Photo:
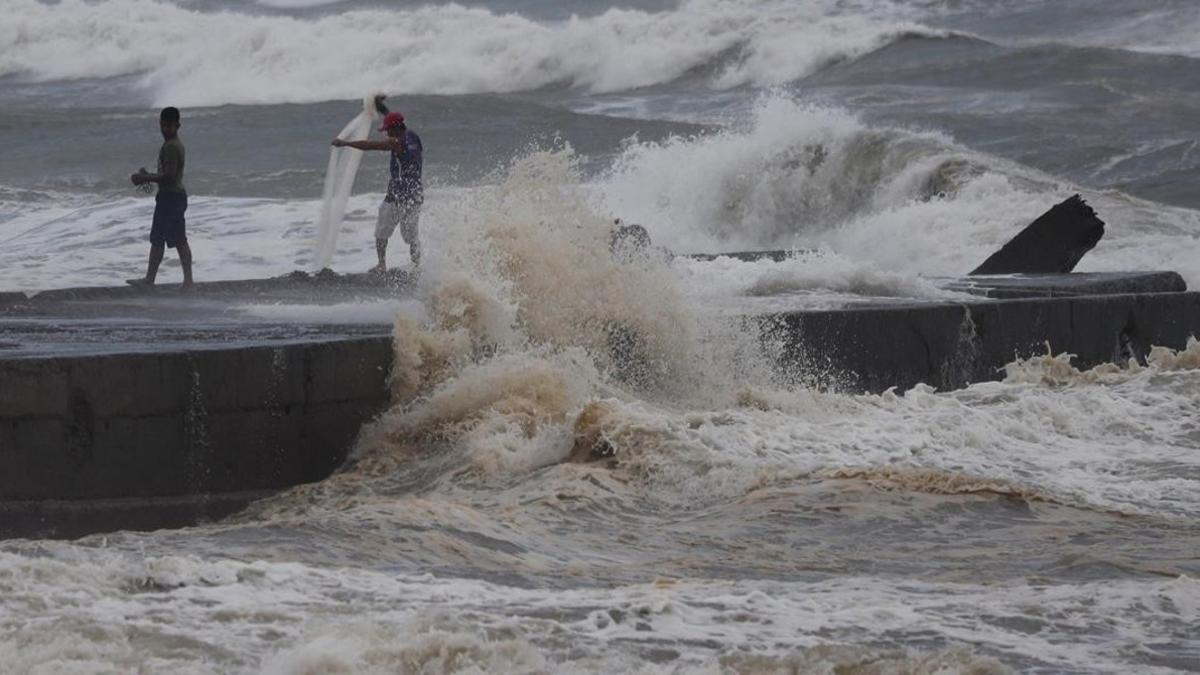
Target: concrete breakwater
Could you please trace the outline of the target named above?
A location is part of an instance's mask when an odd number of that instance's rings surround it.
[[[1073,364],[1086,368],[1109,362],[1143,361],[1153,345],[1183,349],[1189,337],[1200,336],[1200,292],[1179,292],[1017,299],[983,302],[907,305],[782,313],[765,318],[766,332],[783,344],[781,369],[813,385],[853,392],[879,392],[893,386],[903,391],[921,382],[944,391],[977,382],[1002,378],[1003,366],[1017,359],[1050,352],[1074,354]]]
[[[116,354],[0,360],[0,536],[69,536],[97,529],[168,527],[223,516],[270,491],[325,478],[343,462],[362,423],[379,413],[389,400],[386,383],[392,348],[388,337],[361,337],[312,342],[161,353]]]
[[[187,298],[131,296],[128,291],[58,291],[45,298],[13,298],[0,305],[0,536],[72,536],[95,531],[168,527],[221,517],[274,490],[325,478],[343,462],[361,426],[387,406],[392,347],[388,324],[349,326],[284,326],[220,321],[231,302],[292,300],[308,294],[312,280],[227,282]],[[876,391],[925,383],[943,390],[1000,377],[1005,363],[1047,351],[1073,353],[1082,367],[1145,356],[1152,344],[1179,348],[1200,331],[1200,293],[1185,292],[1182,280],[1171,272],[946,280],[946,285],[976,297],[953,302],[862,303],[831,309],[751,312],[747,317],[778,349],[780,373],[843,391]],[[146,336],[143,343],[71,342],[79,334],[115,335],[132,320]],[[396,293],[396,288],[342,284],[327,298]],[[66,335],[46,340],[46,326],[66,323]]]

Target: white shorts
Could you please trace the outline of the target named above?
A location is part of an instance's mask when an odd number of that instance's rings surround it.
[[[421,204],[401,201],[384,201],[380,206],[378,214],[375,235],[376,239],[390,239],[396,228],[399,224],[402,238],[407,243],[411,244],[415,242],[418,236],[418,229]]]

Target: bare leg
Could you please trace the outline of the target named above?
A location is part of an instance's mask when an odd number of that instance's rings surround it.
[[[378,260],[378,265],[376,269],[381,272],[386,271],[386,252],[388,244],[388,239],[384,239],[376,238],[376,249]]]
[[[421,248],[419,234],[419,226],[420,204],[410,204],[402,212],[400,223],[401,233],[404,240],[410,246],[410,257],[414,270],[420,266]]]
[[[146,276],[145,279],[147,285],[154,285],[158,270],[164,256],[165,248],[165,244],[160,243],[151,245]]]
[[[193,283],[192,264],[192,254],[189,244],[186,242],[177,246],[177,251],[183,272],[183,287],[191,287]]]

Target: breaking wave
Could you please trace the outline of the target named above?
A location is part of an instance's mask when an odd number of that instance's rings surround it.
[[[848,244],[854,234],[850,229],[886,218],[894,232],[912,241],[915,232],[905,230],[909,210],[935,211],[937,204],[954,202],[958,231],[981,252],[993,244],[986,235],[1001,236],[1000,223],[1020,222],[1016,213],[1034,213],[1018,199],[1026,193],[1005,174],[1002,161],[964,149],[936,132],[869,126],[847,111],[794,101],[784,96],[767,96],[758,102],[746,126],[694,137],[630,146],[618,160],[605,186],[613,210],[646,225],[667,244],[681,250],[806,247],[828,243]],[[1002,202],[1009,204],[1004,213],[986,212],[981,207]],[[963,215],[962,202],[992,202]],[[948,224],[939,224],[928,236],[940,237]],[[928,252],[952,248],[940,244],[928,247]]]
[[[870,124],[842,109],[797,101],[779,93],[759,98],[745,124],[691,137],[676,137],[660,143],[633,143],[625,149],[601,185],[608,208],[628,221],[644,224],[655,241],[681,253],[766,249],[827,249],[837,255],[819,259],[845,288],[878,286],[870,277],[899,275],[884,284],[924,295],[915,275],[961,275],[972,269],[1048,208],[1074,193],[1082,193],[1110,226],[1103,242],[1083,260],[1079,271],[1176,270],[1192,285],[1200,283],[1200,211],[1165,207],[1113,192],[1089,190],[995,156],[968,149],[939,132]],[[801,290],[809,284],[801,275],[787,283]]]
[[[678,270],[657,255],[627,260],[610,256],[606,240],[612,223],[595,202],[569,149],[533,152],[514,161],[493,186],[472,191],[443,213],[419,293],[425,310],[397,317],[392,385],[397,403],[364,432],[347,473],[318,489],[359,494],[361,479],[388,481],[432,471],[440,495],[473,495],[480,483],[520,481],[534,494],[579,490],[577,467],[605,487],[583,487],[582,500],[614,499],[627,505],[643,501],[686,510],[728,503],[760,490],[848,476],[867,477],[912,491],[939,494],[999,494],[1102,511],[1168,515],[1200,513],[1190,479],[1180,477],[1179,466],[1193,466],[1187,409],[1194,370],[1181,370],[1179,382],[1166,388],[1154,377],[1194,362],[1196,344],[1176,355],[1157,350],[1145,376],[1125,376],[1104,387],[1043,387],[1018,378],[940,394],[922,385],[902,394],[850,396],[810,389],[775,372],[772,346],[748,323],[682,291]],[[1163,389],[1154,423],[1134,423],[1130,418],[1149,386]]]
[[[906,34],[942,34],[909,22],[842,11],[833,0],[771,1],[686,0],[677,8],[660,12],[612,8],[599,15],[552,23],[453,4],[393,10],[354,10],[308,18],[193,11],[157,0],[115,0],[101,4],[72,0],[48,5],[34,0],[12,0],[0,33],[0,74],[42,81],[135,76],[155,104],[187,106],[300,102],[358,98],[370,90],[401,94],[453,94],[524,91],[563,85],[593,92],[613,92],[664,84],[698,72],[707,87],[767,86],[794,81],[832,62],[861,55]]]
[[[421,323],[407,316],[397,317],[394,366],[391,381],[398,405],[363,435],[359,466],[389,465],[443,442],[465,449],[468,464],[479,468],[527,470],[565,460],[572,449],[571,426],[579,412],[596,396],[719,405],[733,400],[731,381],[750,372],[769,372],[759,341],[726,316],[706,316],[687,299],[666,262],[655,256],[620,258],[609,254],[610,220],[592,205],[592,196],[577,172],[572,151],[537,151],[515,161],[495,188],[475,190],[459,205],[465,217],[446,220],[464,224],[443,228],[420,288],[429,320]]]

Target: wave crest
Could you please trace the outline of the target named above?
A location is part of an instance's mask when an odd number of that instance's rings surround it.
[[[186,106],[302,102],[357,98],[369,90],[401,94],[455,94],[527,91],[550,86],[569,86],[592,92],[615,92],[669,83],[696,71],[707,71],[706,84],[718,88],[774,85],[796,80],[829,63],[862,55],[890,41],[917,33],[941,35],[920,25],[844,12],[832,0],[772,1],[686,0],[672,10],[656,12],[614,8],[594,17],[574,17],[564,22],[541,22],[512,13],[504,14],[453,4],[394,10],[355,10],[309,18],[224,12],[197,12],[154,0],[114,0],[100,4],[71,0],[49,5],[32,0],[15,0],[0,31],[0,76],[15,75],[45,81],[138,75],[155,103]]]

